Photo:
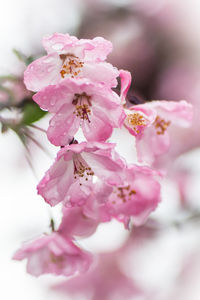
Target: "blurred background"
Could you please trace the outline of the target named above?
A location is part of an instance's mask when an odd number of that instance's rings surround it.
[[[0,175],[0,193],[1,203],[0,226],[1,253],[0,260],[0,280],[1,284],[0,297],[7,300],[17,299],[41,300],[45,299],[112,300],[195,300],[200,299],[200,201],[199,197],[200,163],[200,136],[199,132],[200,120],[200,0],[45,0],[41,1],[37,0],[0,0],[0,120],[1,124],[0,143],[1,170]],[[36,193],[36,185],[52,162],[57,150],[47,140],[44,132],[36,127],[47,129],[49,116],[41,116],[35,119],[30,113],[31,93],[27,91],[23,85],[23,72],[27,66],[23,63],[45,54],[41,42],[43,36],[56,32],[68,33],[81,38],[90,38],[101,36],[113,42],[113,50],[108,59],[116,68],[129,70],[134,78],[127,98],[130,103],[136,104],[154,100],[186,100],[194,105],[194,118],[192,128],[185,130],[177,130],[172,133],[172,146],[169,152],[157,162],[156,168],[167,168],[168,174],[162,185],[163,202],[145,225],[130,232],[125,231],[122,225],[115,222],[101,225],[94,237],[80,242],[89,250],[99,254],[99,263],[85,276],[71,279],[67,282],[62,278],[55,278],[51,276],[45,276],[39,279],[33,278],[25,272],[25,262],[21,263],[10,260],[13,254],[22,242],[49,231],[49,223],[52,216],[59,222],[60,208],[50,209]],[[26,111],[26,120],[23,125],[34,125],[18,129],[16,125],[21,117],[21,111]],[[119,150],[123,156],[125,150],[122,146]]]

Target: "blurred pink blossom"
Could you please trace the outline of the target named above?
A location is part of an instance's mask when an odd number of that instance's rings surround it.
[[[87,271],[89,267],[92,260],[91,256],[89,253],[82,250],[74,244],[72,240],[68,238],[63,238],[60,234],[56,233],[52,233],[51,235],[45,235],[38,239],[30,243],[23,245],[21,249],[17,251],[13,257],[16,260],[21,260],[27,257],[27,272],[35,276],[39,276],[43,274],[51,273],[57,275],[61,275],[68,276]]]

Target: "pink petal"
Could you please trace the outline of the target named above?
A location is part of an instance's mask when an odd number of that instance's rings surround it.
[[[86,121],[85,120],[82,124],[82,128],[84,135],[88,141],[96,141],[100,142],[105,141],[111,136],[113,128],[110,125],[108,121],[106,122],[97,117],[99,116],[97,115],[92,114],[90,117],[90,122]]]
[[[89,152],[85,153],[82,154],[83,157],[88,163],[92,168],[96,176],[100,177],[104,182],[104,179],[107,183],[112,185],[115,184],[122,184],[123,180],[122,178],[123,178],[121,166],[116,163],[109,157],[104,156]]]
[[[69,208],[64,208],[63,211],[63,218],[58,230],[59,233],[63,236],[69,237],[70,236],[75,236],[84,237],[89,236],[95,232],[98,225],[98,221],[94,219],[88,217],[83,213],[83,209],[80,207],[73,207]]]
[[[117,128],[121,127],[126,117],[126,115],[122,106],[115,102],[115,99],[117,102],[118,98],[115,93],[111,93],[111,94],[108,93],[106,98],[104,95],[97,96],[94,98],[93,113],[93,114],[97,116],[103,121],[108,124],[109,124],[113,127]]]
[[[123,70],[120,70],[121,87],[120,97],[121,99],[122,104],[125,103],[126,103],[126,96],[130,87],[131,83],[131,73],[127,71]]]
[[[58,52],[59,54],[62,53],[67,53],[80,54],[82,58],[86,61],[104,61],[109,53],[112,51],[112,43],[100,37],[97,37],[91,40],[87,39],[83,39],[79,40],[75,37],[68,34],[56,33],[55,34],[48,36],[44,37],[43,41],[43,45],[47,52],[48,53]]]
[[[156,112],[156,114],[165,119],[170,121],[174,124],[176,124],[180,126],[187,127],[191,125],[191,123],[193,115],[193,109],[192,105],[188,103],[184,100],[178,101],[167,101],[161,100],[163,101],[154,101],[141,105],[137,105],[136,108],[138,110],[143,109],[146,111],[150,110]]]
[[[74,137],[75,133],[78,131],[80,123],[80,119],[75,116],[75,114],[73,114],[74,110],[74,106],[66,104],[64,104],[56,114],[50,121],[49,126],[47,133],[48,138],[52,144],[56,145],[57,146],[61,145],[63,146],[69,144]]]
[[[119,75],[119,71],[114,67],[110,64],[105,62],[94,63],[86,62],[84,65],[83,69],[82,67],[82,71],[79,76],[84,78],[84,77],[88,78],[93,81],[100,83],[102,83],[108,86],[115,87],[117,86],[117,79],[116,79]]]
[[[51,84],[55,84],[59,82],[61,78],[60,73],[62,62],[59,57],[56,53],[52,53],[52,54],[45,56],[42,57],[36,60],[29,65],[28,66],[24,73],[24,82],[26,86],[27,89],[33,91],[38,91],[47,86]]]
[[[112,50],[112,43],[109,41],[101,37],[96,37],[93,39],[88,41],[93,47],[93,49],[86,51],[85,52],[85,60],[88,61],[105,61],[108,55]],[[83,43],[84,41],[85,40],[80,40],[80,43]]]
[[[68,103],[71,107],[72,105],[73,95],[74,95],[69,89],[67,85],[60,85],[62,84],[58,85],[49,86],[40,91],[33,96],[33,99],[42,109],[47,110],[50,112],[57,112],[63,105]]]
[[[58,52],[62,53],[62,50],[66,47],[72,47],[77,44],[78,39],[74,36],[70,36],[69,34],[55,33],[53,35],[49,35],[44,37],[43,40],[43,46],[47,52],[48,53],[53,53]]]
[[[167,152],[170,146],[170,140],[169,135],[166,131],[164,134],[158,135],[156,132],[154,127],[148,127],[144,132],[141,138],[137,139],[136,140],[136,147],[138,159],[139,162],[145,162],[149,164],[150,165],[152,165],[156,158],[157,157],[166,152]]]
[[[57,160],[56,161],[46,173],[44,177],[38,185],[37,187],[38,193],[39,194],[44,198],[44,200],[52,206],[54,206],[60,202],[65,200],[66,194],[69,188],[70,187],[74,180],[74,169],[73,162],[71,161],[65,161],[63,156],[62,158],[57,158]]]

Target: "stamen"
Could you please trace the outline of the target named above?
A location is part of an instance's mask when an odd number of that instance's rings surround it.
[[[163,119],[162,119],[158,116],[157,116],[154,122],[155,130],[156,128],[156,133],[159,135],[164,134],[168,127],[171,123],[170,121],[166,121]]]
[[[116,193],[117,193],[118,198],[120,198],[120,199],[123,203],[127,203],[126,202],[131,200],[132,199],[132,195],[135,195],[136,193],[137,192],[133,189],[131,189],[130,185],[129,185],[125,187],[121,187],[115,188],[117,189],[113,192]],[[117,203],[115,202],[117,201],[112,201],[113,204]]]
[[[65,78],[66,75],[71,75],[72,79],[73,78],[78,75],[81,71],[82,66],[83,68],[84,63],[76,56],[72,54],[62,54],[61,53],[60,58],[63,62],[62,68],[60,72],[61,77],[64,78]]]
[[[74,168],[74,179],[80,178],[79,179],[83,178],[86,182],[87,181],[89,180],[89,176],[93,176],[94,174],[94,173],[91,168],[92,167],[89,167],[85,160],[80,156],[82,155],[75,155],[74,160],[73,158]],[[82,185],[82,183],[79,184]]]
[[[138,126],[145,126],[147,125],[146,121],[144,117],[138,113],[134,113],[132,114],[128,114],[127,117],[128,124],[131,125],[132,129],[137,133],[140,133],[140,128],[139,130]]]
[[[83,120],[87,120],[90,124],[89,114],[90,116],[91,112],[90,106],[92,106],[91,101],[91,96],[89,96],[84,92],[81,94],[75,94],[75,96],[73,100],[72,99],[72,104],[75,105],[75,111],[72,113],[77,115],[76,116]]]
[[[62,265],[63,261],[64,261],[64,257],[62,256],[57,256],[52,252],[50,252],[50,258],[51,262],[55,264]]]

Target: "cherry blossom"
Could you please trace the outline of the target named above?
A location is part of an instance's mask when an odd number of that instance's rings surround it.
[[[108,185],[123,184],[123,169],[125,164],[118,156],[114,149],[115,145],[113,144],[92,142],[92,143],[83,142],[79,144],[72,144],[63,148],[58,152],[56,160],[54,163],[46,173],[44,177],[38,185],[38,192],[45,200],[48,203],[52,206],[54,206],[60,202],[64,202],[64,204],[76,203],[76,205],[82,205],[90,194],[95,178],[99,178],[100,181],[105,181]]]
[[[21,249],[16,252],[13,257],[16,260],[22,260],[27,258],[27,272],[35,276],[39,276],[43,274],[51,273],[57,275],[61,275],[68,276],[87,271],[92,261],[92,256],[87,252],[82,250],[77,246],[76,246],[72,240],[68,238],[64,238],[58,233],[55,232],[50,235],[45,235],[36,240],[35,240],[30,243],[23,245]]]
[[[38,194],[51,206],[55,206],[60,203],[62,207],[62,219],[56,232],[52,224],[52,231],[50,235],[45,234],[36,240],[26,244],[14,254],[14,259],[18,260],[27,259],[27,271],[34,276],[50,273],[57,275],[69,276],[83,273],[85,274],[72,281],[72,285],[90,293],[93,299],[118,299],[122,295],[128,297],[134,295],[142,296],[142,293],[122,271],[120,267],[121,251],[100,255],[86,276],[85,273],[93,262],[92,255],[78,247],[75,238],[92,236],[101,222],[110,222],[113,218],[123,223],[126,229],[131,229],[130,225],[139,226],[143,225],[149,216],[158,206],[161,200],[160,173],[148,166],[132,164],[128,165],[124,159],[119,156],[115,149],[116,144],[112,144],[107,140],[111,137],[114,128],[124,128],[129,135],[130,139],[135,141],[138,161],[155,167],[155,160],[169,150],[171,134],[176,126],[185,128],[190,126],[192,121],[192,106],[183,100],[178,102],[170,101],[154,101],[143,104],[130,106],[126,100],[127,94],[131,84],[131,74],[125,70],[118,70],[110,64],[105,61],[112,48],[112,43],[100,37],[92,39],[78,39],[68,34],[55,33],[49,36],[44,37],[43,42],[47,55],[36,60],[28,66],[24,74],[24,82],[27,88],[37,93],[33,95],[33,100],[44,110],[52,114],[47,131],[47,137],[52,144],[61,147],[54,162],[37,186]],[[119,75],[121,80],[121,90],[119,96],[114,90]],[[81,129],[86,141],[78,143],[76,134]],[[131,244],[130,240],[122,249],[127,250]],[[126,142],[121,138],[120,143]]]
[[[191,126],[192,122],[193,112],[192,105],[183,100],[178,102],[172,101],[163,101],[155,101],[144,103],[146,104],[135,105],[125,109],[126,117],[124,123],[124,125],[132,135],[136,137],[136,148],[139,162],[145,161],[146,163],[153,164],[157,157],[167,152],[170,146],[170,133],[173,129],[174,125],[186,128]],[[126,108],[126,103],[125,101],[127,93],[131,83],[131,75],[128,71],[120,70],[121,86],[121,100]]]
[[[116,78],[119,74],[118,70],[108,63],[104,62],[107,56],[112,50],[112,43],[100,37],[97,37],[91,40],[85,39],[78,40],[76,37],[65,34],[56,33],[52,35],[44,37],[43,41],[43,45],[49,55],[47,55],[36,60],[28,66],[24,74],[24,81],[27,89],[34,91],[40,90],[44,87],[49,85],[56,84],[68,77],[73,78],[81,77],[82,78],[88,78],[94,81],[100,82],[111,87],[117,86],[117,82]]]
[[[13,77],[9,78],[10,77],[7,78],[1,82],[0,97],[0,108],[4,106],[12,105],[17,105],[21,102],[26,98],[28,98],[31,96],[31,92],[27,91],[23,83],[22,78]]]
[[[34,101],[39,104],[41,108],[49,111],[55,114],[50,123],[47,133],[49,140],[55,145],[66,145],[72,140],[80,125],[85,136],[88,141],[106,141],[110,136],[114,127],[121,127],[126,116],[123,109],[120,104],[120,97],[110,89],[104,87],[100,84],[96,84],[83,79],[66,79],[58,85],[48,86],[33,96]]]
[[[99,253],[97,261],[94,267],[90,269],[87,273],[68,280],[54,286],[53,288],[57,291],[61,292],[70,297],[70,299],[77,299],[77,296],[81,293],[81,299],[88,300],[94,300],[126,299],[135,299],[135,297],[139,299],[144,299],[144,294],[141,287],[130,277],[125,273],[120,264],[120,260],[124,261],[123,260],[123,248],[117,251],[106,253]]]
[[[125,227],[127,228],[131,219],[134,225],[138,226],[144,224],[147,218],[151,212],[155,210],[158,205],[160,201],[160,185],[158,181],[160,174],[150,168],[144,166],[130,165],[124,171],[126,175],[123,185],[116,185],[108,196],[105,200],[104,206],[101,206],[102,221],[109,221],[113,217],[124,223]]]
[[[77,198],[71,197],[71,204],[76,206],[64,208],[62,221],[59,229],[61,233],[67,236],[87,236],[94,233],[100,222],[109,222],[112,218],[116,218],[118,221],[123,222],[126,228],[128,228],[130,220],[132,220],[133,224],[137,226],[142,225],[147,219],[150,213],[156,209],[160,201],[160,183],[159,185],[160,174],[148,167],[134,165],[130,165],[128,168],[124,168],[124,179],[123,184],[117,184],[112,186],[98,180],[91,188],[87,198],[81,194],[82,202],[79,200],[82,205],[77,207]]]
[[[178,102],[172,101],[154,101],[147,103],[139,105],[133,106],[126,111],[127,116],[124,123],[125,127],[129,130],[130,133],[136,137],[136,148],[138,156],[138,160],[141,162],[144,161],[147,163],[152,164],[158,156],[162,155],[169,150],[170,144],[170,133],[176,125],[185,128],[191,126],[192,122],[192,117],[193,113],[192,109],[192,105],[183,100]]]

